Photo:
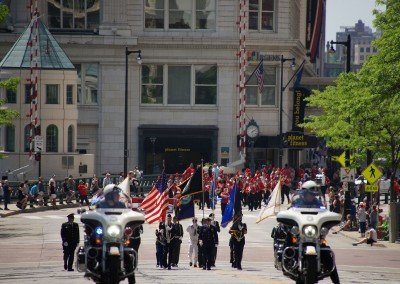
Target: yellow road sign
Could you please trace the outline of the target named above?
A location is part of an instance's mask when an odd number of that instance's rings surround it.
[[[332,161],[336,161],[340,163],[342,167],[346,167],[345,160],[345,152],[344,152],[339,156],[332,156]]]
[[[370,185],[376,182],[382,175],[382,173],[374,163],[372,163],[369,165],[363,170],[362,175],[366,178]]]
[[[378,192],[378,185],[365,185],[365,191],[368,192]]]

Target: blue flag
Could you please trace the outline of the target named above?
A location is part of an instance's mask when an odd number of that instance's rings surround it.
[[[235,200],[237,188],[237,185],[236,180],[235,182],[230,193],[229,201],[225,209],[223,217],[222,215],[221,225],[224,229],[233,219],[235,206]]]

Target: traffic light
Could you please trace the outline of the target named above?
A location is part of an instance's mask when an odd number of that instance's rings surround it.
[[[35,161],[40,161],[41,159],[41,154],[42,153],[38,152],[36,153],[35,154]]]

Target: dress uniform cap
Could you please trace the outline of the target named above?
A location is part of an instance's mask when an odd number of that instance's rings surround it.
[[[171,214],[168,214],[167,217],[170,218],[172,217]]]
[[[67,214],[67,218],[74,218],[74,213],[72,213],[68,215]]]

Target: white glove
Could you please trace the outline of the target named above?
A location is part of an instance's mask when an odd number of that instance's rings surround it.
[[[203,241],[201,239],[199,242],[200,246],[203,246]]]
[[[242,225],[238,225],[238,229],[241,230],[242,230],[243,226]]]
[[[218,246],[218,244],[215,244],[216,249]]]
[[[64,242],[63,244],[64,246],[68,246],[68,242]]]

